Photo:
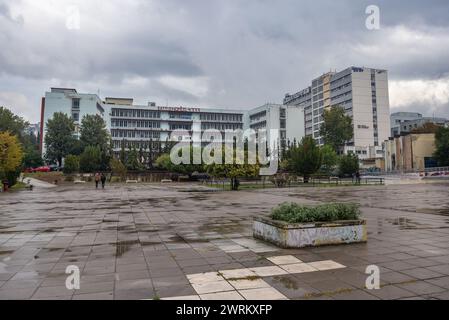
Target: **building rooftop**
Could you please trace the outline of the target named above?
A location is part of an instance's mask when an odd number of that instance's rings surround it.
[[[51,90],[52,93],[77,93],[77,90],[73,88],[60,88],[52,87]]]

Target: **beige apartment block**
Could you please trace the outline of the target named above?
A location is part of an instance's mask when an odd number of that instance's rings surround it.
[[[432,133],[424,133],[420,134],[410,134],[394,137],[396,138],[391,138],[384,143],[385,158],[385,171],[399,171],[403,172],[412,171],[424,171],[432,162],[433,155],[435,151],[435,135]]]

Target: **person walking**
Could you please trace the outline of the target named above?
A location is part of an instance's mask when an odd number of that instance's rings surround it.
[[[101,178],[100,174],[97,172],[95,175],[95,184],[97,190],[98,188],[99,183],[101,179]]]
[[[357,184],[361,184],[361,178],[360,171],[357,171],[356,174],[356,182]]]
[[[101,175],[101,179],[102,189],[103,189],[105,188],[106,178],[105,174],[103,172]]]

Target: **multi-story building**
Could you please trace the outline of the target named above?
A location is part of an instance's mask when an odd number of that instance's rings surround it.
[[[46,149],[44,144],[46,132],[47,121],[52,118],[54,113],[61,112],[71,116],[75,123],[75,134],[79,136],[79,127],[82,117],[86,115],[93,115],[97,114],[103,117],[105,112],[101,99],[95,94],[84,94],[78,93],[76,89],[62,88],[51,88],[51,91],[45,93],[45,97],[42,98],[41,110],[40,143],[40,147],[42,154],[45,154]]]
[[[407,112],[397,112],[392,114],[391,115],[391,137],[399,135],[402,133],[406,133],[410,132],[415,129],[419,129],[428,123],[432,123],[436,125],[444,126],[449,123],[449,120],[445,118],[429,117],[423,117],[423,115],[419,113]]]
[[[293,144],[295,141],[299,143],[304,136],[304,108],[297,106],[289,106],[277,104],[266,104],[262,106],[251,110],[246,114],[245,125],[245,129],[252,129],[257,132],[258,130],[265,129],[267,132],[267,139],[271,141],[270,130],[278,130],[279,136],[279,141],[274,141],[279,151],[285,150],[289,144]]]
[[[47,121],[52,118],[54,112],[62,112],[72,117],[76,125],[76,133],[78,137],[79,126],[84,116],[97,114],[103,117],[111,134],[113,151],[118,155],[123,146],[127,150],[133,148],[142,149],[147,152],[151,151],[156,154],[164,147],[172,132],[176,130],[182,130],[187,131],[193,140],[199,141],[203,132],[209,129],[215,129],[223,133],[227,130],[234,130],[243,129],[244,111],[238,110],[174,107],[156,106],[155,102],[151,102],[146,105],[134,105],[133,99],[123,98],[107,98],[103,101],[95,94],[80,94],[74,89],[68,89],[52,88],[42,100],[41,125],[41,142],[43,154],[45,154],[45,134]]]
[[[339,72],[329,72],[313,80],[310,86],[293,95],[287,94],[284,100],[285,105],[303,106],[304,110],[305,135],[313,137],[321,146],[324,142],[320,134],[320,129],[324,120],[323,116],[324,110],[334,106],[343,107],[348,115],[352,117],[354,130],[354,138],[348,142],[344,149],[344,153],[355,153],[362,159],[379,158],[383,157],[382,148],[382,142],[390,136],[390,112],[388,82],[388,71],[368,68],[351,67]]]
[[[113,149],[116,154],[121,150],[123,142],[125,149],[133,148],[147,150],[151,149],[155,153],[159,152],[158,148],[164,148],[166,141],[168,141],[172,132],[178,130],[186,131],[194,141],[200,141],[201,135],[205,130],[214,129],[220,131],[224,139],[224,132],[227,130],[239,130],[243,129],[243,112],[230,110],[176,107],[164,107],[158,106],[154,103],[150,103],[146,106],[133,105],[132,99],[126,99],[106,98],[104,106],[108,111],[107,123],[111,133]]]

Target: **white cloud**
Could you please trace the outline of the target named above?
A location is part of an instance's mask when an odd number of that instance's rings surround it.
[[[182,91],[193,95],[199,98],[205,97],[209,91],[209,78],[205,77],[197,77],[193,78],[183,77],[168,76],[164,76],[157,79],[160,83],[172,89]]]
[[[390,81],[390,97],[391,107],[394,108],[402,107],[415,104],[420,104],[431,107],[434,106],[449,104],[449,77],[441,79],[433,80],[408,80]]]
[[[449,73],[449,25],[446,14],[449,4],[436,0],[431,4],[425,4],[417,0],[408,0],[407,6],[392,1],[380,0],[382,29],[374,32],[365,29],[365,3],[350,0],[309,2],[282,0],[282,6],[272,1],[146,0],[128,0],[125,7],[122,0],[0,0],[0,42],[6,44],[0,51],[0,92],[19,93],[33,103],[32,112],[17,106],[38,122],[39,98],[52,86],[74,86],[81,92],[101,90],[101,95],[134,97],[137,102],[155,101],[161,103],[247,109],[258,106],[268,101],[281,102],[284,94],[310,86],[310,80],[324,72],[356,65],[388,69],[391,81],[392,107],[413,109],[417,104],[432,102],[436,107],[443,108],[444,90],[439,86],[428,85],[426,81],[443,81]],[[80,30],[66,29],[68,6],[78,6],[80,14]],[[415,94],[406,91],[425,92],[424,86],[435,97]],[[13,102],[24,105],[23,97]]]
[[[400,24],[395,26],[385,27],[380,30],[368,35],[353,42],[349,47],[349,56],[352,60],[365,65],[371,63],[388,68],[394,79],[407,77],[414,78],[428,77],[435,78],[448,72],[449,62],[449,27],[443,27],[414,25],[408,26]]]
[[[23,94],[15,92],[0,92],[0,105],[9,109],[16,114],[22,117],[26,120],[32,122],[39,118],[40,109],[34,107],[29,101],[27,97]]]

